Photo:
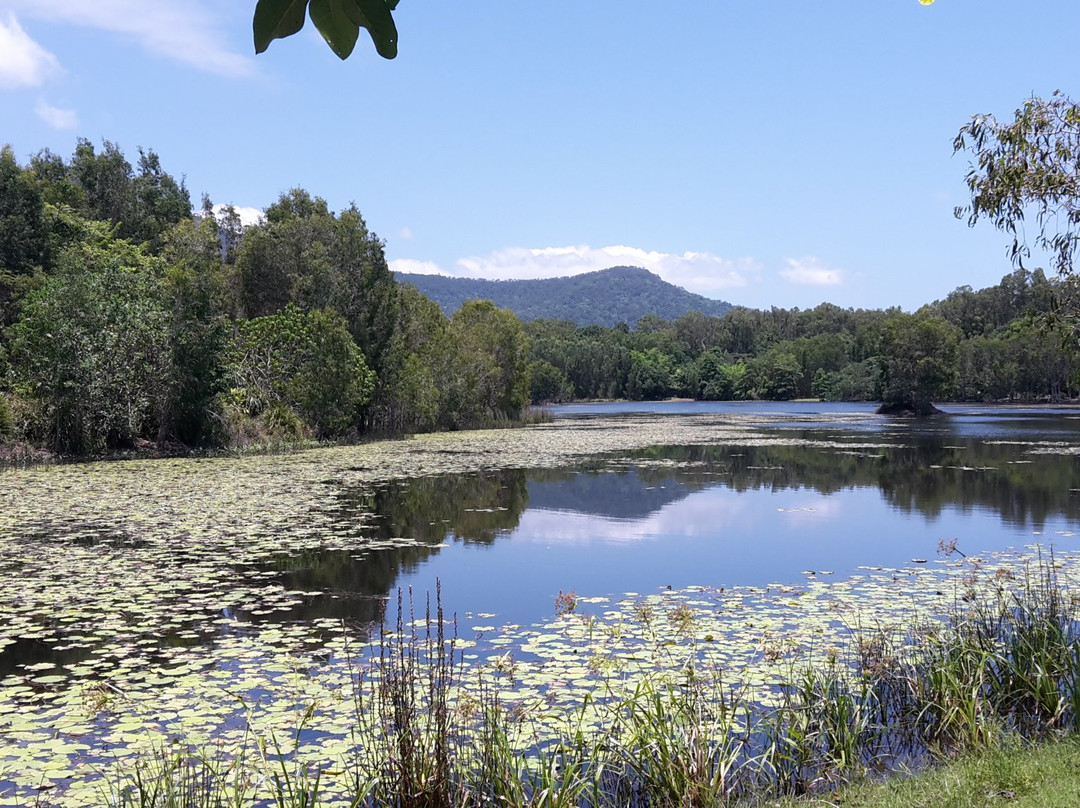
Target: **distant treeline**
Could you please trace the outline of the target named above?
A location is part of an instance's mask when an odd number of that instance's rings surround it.
[[[80,140],[70,160],[43,150],[21,166],[8,146],[0,150],[0,443],[80,455],[132,447],[144,442],[220,446],[455,428],[514,421],[529,404],[585,398],[657,399],[672,396],[712,399],[813,397],[915,403],[935,399],[992,400],[1053,400],[1075,395],[1076,354],[1047,322],[1061,285],[1037,272],[1016,271],[990,290],[961,289],[918,312],[847,310],[825,304],[809,311],[735,309],[720,318],[693,313],[668,321],[648,315],[634,325],[577,327],[570,321],[537,320],[524,326],[512,312],[482,301],[468,301],[449,318],[413,287],[395,283],[380,241],[354,206],[337,213],[303,189],[290,190],[266,209],[264,222],[245,227],[233,208],[216,211],[207,197],[195,214],[186,187],[163,169],[155,152],[142,150],[134,167],[116,145]]]
[[[531,340],[533,401],[605,398],[660,399],[676,396],[715,400],[819,398],[830,400],[884,401],[914,408],[928,401],[1055,401],[1076,396],[1079,358],[1067,331],[1052,316],[1065,285],[1047,279],[1042,271],[1018,270],[1004,277],[998,285],[977,292],[966,286],[917,311],[844,309],[827,303],[808,310],[736,308],[721,318],[692,313],[668,322],[648,316],[631,328],[578,327],[566,321],[534,321],[525,325]]]

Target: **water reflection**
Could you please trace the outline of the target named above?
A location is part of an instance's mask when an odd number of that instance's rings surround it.
[[[290,616],[377,619],[384,597],[399,585],[430,590],[441,579],[452,612],[493,612],[513,622],[531,622],[551,613],[553,596],[560,590],[599,595],[694,584],[725,586],[795,581],[808,569],[850,573],[860,565],[902,566],[914,557],[932,557],[938,541],[956,539],[970,552],[1028,543],[1037,538],[1071,541],[1071,530],[1080,520],[1080,481],[1073,455],[1032,454],[1029,441],[1076,437],[1076,423],[1025,419],[1023,429],[1003,434],[1000,419],[969,422],[956,418],[927,423],[895,423],[874,435],[828,428],[770,430],[778,445],[656,447],[627,456],[599,458],[575,468],[436,476],[341,492],[335,513],[378,545],[400,536],[414,537],[420,546],[387,548],[359,557],[337,551],[284,557],[273,561],[287,586],[327,592]]]
[[[1080,446],[1080,421],[1060,413],[1053,418],[1021,411],[994,416],[980,412],[923,422],[869,419],[856,425],[786,419],[785,426],[756,429],[767,440],[745,445],[660,446],[627,455],[594,457],[571,468],[491,471],[349,486],[328,479],[336,493],[317,515],[333,521],[332,535],[358,538],[330,549],[293,549],[231,561],[229,568],[206,560],[204,548],[177,543],[129,604],[106,615],[79,643],[59,642],[70,597],[57,582],[60,600],[34,617],[36,629],[0,651],[0,677],[23,665],[84,663],[116,631],[148,653],[183,645],[212,645],[230,633],[252,632],[265,624],[301,626],[315,642],[340,633],[340,620],[371,627],[381,618],[387,599],[399,587],[413,587],[420,599],[441,581],[447,613],[461,614],[465,633],[503,622],[532,623],[551,615],[558,591],[601,596],[698,585],[725,587],[798,582],[807,570],[849,575],[861,565],[894,567],[933,557],[939,540],[957,540],[966,553],[1050,540],[1072,548],[1080,518],[1080,476],[1074,454],[1038,452]],[[94,563],[117,574],[142,561],[138,530],[98,524],[80,525],[44,515],[40,526],[28,525],[21,540],[43,553],[95,548]],[[187,604],[168,625],[142,624],[143,600]],[[207,570],[198,587],[181,587],[189,570]]]

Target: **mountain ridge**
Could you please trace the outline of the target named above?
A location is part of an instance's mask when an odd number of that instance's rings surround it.
[[[574,321],[578,326],[599,325],[611,327],[623,322],[632,326],[645,315],[652,314],[667,320],[675,319],[691,311],[698,311],[709,316],[721,316],[734,307],[730,303],[701,296],[665,281],[655,274],[641,267],[617,266],[601,270],[554,278],[515,280],[491,280],[395,272],[398,282],[415,285],[420,292],[439,304],[446,315],[450,316],[466,301],[472,299],[489,299],[499,307],[511,309],[521,320],[548,319],[565,319]]]

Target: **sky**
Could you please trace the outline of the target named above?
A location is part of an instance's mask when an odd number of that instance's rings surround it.
[[[826,301],[845,307],[914,309],[963,285],[982,289],[1011,271],[1007,237],[986,223],[970,228],[952,212],[967,201],[968,154],[953,154],[952,139],[972,115],[989,113],[1007,121],[1026,98],[1059,90],[1080,96],[1080,67],[1075,48],[1080,12],[1077,0],[938,0],[928,7],[915,0],[686,0],[664,4],[625,0],[456,0],[401,0],[396,13],[400,55],[389,62],[378,57],[363,31],[353,57],[341,62],[311,26],[255,56],[251,38],[251,0],[0,0],[0,144],[9,143],[22,163],[43,147],[69,158],[79,137],[116,142],[134,163],[140,147],[157,151],[166,170],[184,179],[197,206],[204,192],[216,203],[260,211],[290,188],[303,187],[338,211],[354,202],[385,246],[392,269],[488,278],[552,277],[622,265],[642,266],[691,291],[750,307],[811,307]]]

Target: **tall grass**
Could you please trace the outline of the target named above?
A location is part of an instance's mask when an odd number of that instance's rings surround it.
[[[498,690],[488,682],[464,688],[471,671],[461,660],[456,636],[447,636],[439,592],[418,620],[412,600],[399,594],[396,621],[382,632],[379,653],[354,677],[355,753],[348,761],[347,805],[404,808],[617,808],[691,808],[733,804],[822,791],[856,778],[969,750],[993,748],[1007,738],[1039,739],[1076,732],[1080,708],[1080,605],[1066,581],[1060,580],[1052,557],[1038,558],[1019,581],[983,574],[947,620],[894,636],[882,631],[859,631],[850,644],[850,659],[835,655],[793,666],[784,686],[764,697],[746,686],[729,686],[719,671],[686,670],[681,682],[646,677],[628,691],[613,691],[602,704],[587,700],[559,735],[531,728],[502,704]],[[312,808],[328,801],[321,770],[305,766],[287,751],[260,743],[255,754],[212,757],[161,749],[114,782],[109,802],[123,808],[160,808],[275,804],[280,808]]]

